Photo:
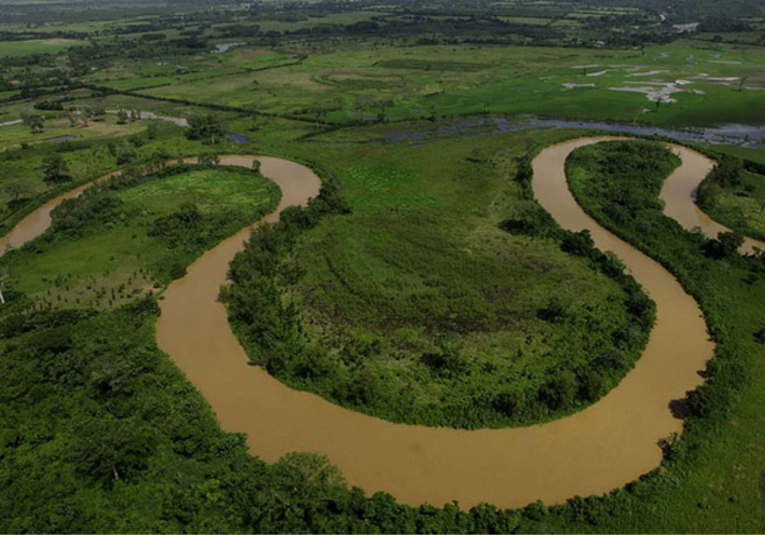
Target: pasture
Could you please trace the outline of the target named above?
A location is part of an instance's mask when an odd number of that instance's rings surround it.
[[[563,50],[467,46],[358,49],[354,47],[328,52],[311,53],[297,64],[253,72],[211,70],[183,76],[131,79],[113,82],[117,88],[136,89],[139,94],[206,104],[223,101],[242,109],[342,124],[354,121],[401,120],[484,113],[505,114],[537,114],[578,119],[613,120],[671,126],[705,126],[729,122],[757,124],[765,118],[763,103],[765,55],[757,50],[723,46],[701,47],[681,43],[638,51]]]
[[[0,57],[13,57],[26,56],[34,54],[57,54],[73,46],[85,45],[84,41],[70,39],[52,38],[50,39],[19,41],[6,41],[0,42]]]

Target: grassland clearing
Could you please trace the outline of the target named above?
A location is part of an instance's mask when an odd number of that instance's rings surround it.
[[[0,57],[5,56],[15,57],[24,56],[35,54],[57,54],[73,46],[79,46],[85,44],[85,42],[71,39],[52,38],[48,39],[23,41],[8,41],[0,42]]]
[[[28,294],[40,308],[78,307],[110,308],[140,297],[183,273],[185,266],[206,248],[258,218],[274,207],[279,195],[275,185],[253,172],[236,168],[218,167],[196,169],[192,167],[181,173],[143,180],[139,185],[95,194],[99,199],[90,198],[86,191],[84,200],[69,201],[64,214],[54,211],[53,230],[29,247],[13,252],[2,261],[18,289]],[[157,226],[170,225],[172,217],[193,205],[203,232],[190,241],[178,236],[170,238],[160,233]],[[85,218],[77,221],[75,227],[68,220],[77,209],[76,203],[89,203],[94,206]],[[68,230],[59,231],[65,223]]]
[[[528,144],[558,135],[532,136],[521,133],[492,138],[364,147],[323,145],[319,162],[335,169],[354,214],[331,218],[306,234],[285,262],[284,273],[296,271],[303,274],[297,282],[284,285],[283,298],[298,310],[307,353],[293,349],[283,368],[276,370],[266,362],[269,350],[243,334],[251,358],[291,386],[316,392],[333,401],[373,415],[396,421],[464,427],[515,425],[547,420],[578,409],[594,398],[567,401],[561,406],[549,407],[543,402],[545,385],[563,375],[574,374],[584,383],[588,364],[612,351],[613,362],[599,367],[602,373],[595,398],[616,384],[639,352],[647,334],[626,311],[627,291],[588,263],[562,253],[558,242],[511,235],[498,225],[526,203],[521,185],[506,182]],[[377,378],[362,398],[355,397],[356,385],[367,377]],[[544,319],[547,308],[560,304],[565,320]],[[518,397],[505,408],[495,400],[505,395]],[[584,337],[581,321],[589,325]]]
[[[311,54],[297,65],[250,73],[227,72],[214,86],[204,83],[204,72],[199,79],[179,77],[171,82],[163,78],[139,80],[151,87],[138,91],[144,95],[210,104],[223,99],[238,107],[311,119],[318,117],[334,123],[364,120],[395,120],[481,113],[533,113],[572,118],[609,119],[675,126],[708,125],[730,122],[757,124],[765,117],[760,98],[765,55],[755,50],[733,50],[722,47],[706,50],[687,43],[648,49],[645,54],[567,49],[564,54],[545,49],[462,46],[444,47],[412,47],[401,54],[396,48],[357,49]],[[472,72],[467,78],[459,73]]]

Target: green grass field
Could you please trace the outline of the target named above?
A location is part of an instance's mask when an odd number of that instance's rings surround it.
[[[253,73],[227,73],[213,85],[205,83],[216,71],[191,77],[131,79],[107,83],[123,89],[138,89],[141,94],[208,104],[225,99],[230,105],[264,112],[296,115],[311,119],[318,115],[332,122],[344,122],[380,116],[393,120],[472,113],[531,113],[563,117],[626,121],[678,126],[709,125],[731,122],[757,124],[765,119],[760,91],[765,87],[765,54],[755,49],[731,49],[725,46],[701,47],[688,43],[631,52],[461,46],[449,47],[413,47],[401,53],[394,48],[347,50],[309,55],[300,65]],[[461,76],[461,72],[472,72],[470,77]]]
[[[297,283],[284,286],[284,298],[298,306],[307,350],[322,358],[306,365],[300,353],[290,354],[288,368],[275,375],[293,387],[314,391],[331,400],[394,421],[463,427],[518,425],[554,418],[585,406],[594,400],[581,397],[551,408],[543,400],[546,386],[563,375],[575,374],[581,389],[590,380],[598,381],[595,399],[617,384],[639,354],[647,334],[627,311],[626,291],[587,262],[562,252],[558,241],[515,236],[499,228],[500,223],[530,203],[521,185],[506,182],[516,171],[516,160],[530,145],[557,138],[555,133],[544,136],[514,135],[416,145],[399,145],[358,148],[326,145],[319,151],[303,148],[315,160],[335,170],[354,214],[330,219],[305,235],[285,264],[305,274]],[[346,393],[367,375],[375,378],[373,390],[361,401]],[[266,366],[261,348],[244,338],[254,362]],[[499,408],[501,395],[520,396],[519,406]],[[559,306],[564,310],[560,319],[544,319],[545,310]],[[595,366],[601,375],[597,379],[586,375]],[[305,366],[318,370],[305,377]],[[441,357],[455,360],[441,366]]]
[[[71,47],[85,44],[85,42],[71,39],[60,39],[55,38],[51,39],[22,41],[8,41],[0,42],[0,57],[7,56],[15,57],[36,54],[57,54]]]
[[[22,249],[3,258],[2,262],[10,272],[14,286],[34,299],[39,307],[82,307],[109,308],[123,304],[168,282],[168,269],[178,264],[182,268],[207,248],[257,219],[275,206],[279,193],[276,185],[251,171],[225,167],[196,169],[169,176],[146,180],[134,187],[98,193],[97,197],[110,199],[113,206],[105,208],[98,204],[68,230],[50,233],[37,241],[31,249]],[[197,225],[201,235],[192,237],[155,235],[157,226],[190,203],[197,207],[202,223]],[[93,204],[95,199],[87,199],[88,205]]]

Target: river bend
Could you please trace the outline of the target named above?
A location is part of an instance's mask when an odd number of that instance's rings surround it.
[[[311,393],[291,390],[260,368],[247,365],[247,356],[230,329],[224,306],[216,300],[220,286],[225,283],[229,263],[248,237],[249,227],[202,255],[188,268],[187,275],[169,285],[159,302],[162,312],[157,324],[157,342],[208,400],[225,431],[246,433],[249,451],[271,463],[290,451],[309,451],[324,454],[339,467],[350,484],[362,487],[367,492],[387,491],[403,503],[440,505],[455,500],[468,507],[485,501],[503,507],[519,507],[538,500],[556,504],[576,495],[601,494],[626,484],[658,466],[662,457],[659,441],[682,429],[682,422],[673,416],[669,405],[703,382],[699,373],[715,352],[698,305],[663,267],[600,226],[583,212],[569,191],[565,174],[565,160],[575,148],[614,138],[580,138],[546,148],[534,160],[533,190],[538,201],[564,228],[575,231],[589,229],[598,248],[615,252],[657,303],[657,321],[644,354],[622,382],[593,406],[563,419],[530,427],[472,431],[396,424],[339,407]],[[713,235],[715,229],[688,218],[688,204],[695,207],[691,194],[709,170],[710,161],[690,149],[676,147],[683,161],[662,190],[667,214],[678,219],[687,229],[697,226]],[[284,192],[278,209],[262,221],[276,221],[283,207],[304,204],[319,193],[320,180],[308,167],[276,158],[260,157],[262,173],[276,182]],[[15,228],[4,240],[16,247],[42,233],[50,224],[50,211],[61,200],[79,195],[81,187],[44,205]],[[253,156],[224,156],[221,164],[251,167]]]

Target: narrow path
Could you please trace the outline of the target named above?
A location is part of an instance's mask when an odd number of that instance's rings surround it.
[[[259,368],[247,366],[247,357],[229,327],[225,308],[217,300],[218,289],[225,281],[229,263],[250,233],[247,228],[203,255],[189,267],[187,275],[169,286],[160,302],[162,313],[157,323],[157,342],[209,401],[225,431],[246,432],[250,452],[270,462],[293,450],[323,453],[340,468],[350,484],[360,486],[367,492],[388,491],[402,502],[415,505],[425,502],[440,505],[457,499],[463,507],[489,501],[502,507],[518,507],[540,499],[548,503],[560,503],[575,495],[601,494],[628,483],[658,466],[661,460],[659,441],[682,429],[682,422],[671,415],[670,404],[701,383],[700,372],[715,350],[697,304],[663,267],[599,226],[581,210],[568,189],[564,168],[566,157],[576,148],[609,138],[572,140],[543,150],[534,161],[533,187],[538,200],[564,227],[573,230],[589,229],[599,249],[614,251],[658,304],[657,321],[645,353],[625,379],[598,403],[572,416],[546,424],[520,428],[469,431],[395,424],[341,408],[315,395],[290,389]],[[278,210],[263,220],[274,221],[285,206],[303,204],[318,193],[320,180],[310,169],[295,163],[263,157],[261,171],[284,190]],[[222,158],[222,164],[250,167],[254,157],[230,156]],[[679,171],[691,173],[685,161]]]

